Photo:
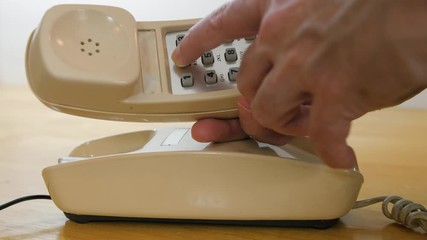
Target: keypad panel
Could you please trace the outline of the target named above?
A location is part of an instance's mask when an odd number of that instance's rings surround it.
[[[195,61],[187,67],[181,68],[174,65],[171,56],[172,52],[184,37],[186,32],[172,32],[166,34],[166,44],[169,61],[169,70],[171,81],[171,86],[172,94],[189,94],[222,90],[236,88],[236,79],[242,59],[247,48],[255,38],[239,39],[227,42],[221,45],[216,48],[206,52]]]

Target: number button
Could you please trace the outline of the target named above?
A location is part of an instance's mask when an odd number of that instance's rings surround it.
[[[206,71],[204,78],[205,78],[205,83],[208,84],[216,84],[218,80],[217,78],[217,74],[216,74],[215,70],[208,70],[210,71]]]
[[[182,87],[186,88],[191,87],[194,85],[194,81],[193,77],[191,73],[186,73],[181,76],[181,83]]]
[[[178,34],[176,37],[176,46],[178,46],[180,42],[181,42],[185,35],[186,34]]]
[[[230,68],[228,72],[228,75],[229,81],[234,83],[235,81],[236,83],[237,76],[239,69],[238,67],[232,67],[234,68]]]
[[[233,62],[237,61],[237,53],[235,48],[227,48],[226,50],[225,48],[225,52],[224,57],[225,55],[225,60],[228,62]]]
[[[207,51],[209,52],[204,53],[201,58],[201,60],[204,66],[205,65],[212,65],[214,62],[214,56],[212,51]]]

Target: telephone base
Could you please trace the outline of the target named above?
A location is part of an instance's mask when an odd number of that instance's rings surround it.
[[[334,219],[324,220],[222,220],[200,219],[177,219],[155,218],[148,218],[126,217],[103,216],[99,216],[83,215],[73,214],[64,212],[65,216],[70,220],[74,222],[82,224],[86,223],[95,222],[136,222],[159,223],[189,224],[207,224],[218,225],[241,226],[270,227],[289,227],[308,228],[312,228],[321,230],[330,228],[338,222],[338,218]]]

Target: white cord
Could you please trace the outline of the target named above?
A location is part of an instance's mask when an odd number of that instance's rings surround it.
[[[392,219],[401,224],[411,229],[420,228],[427,233],[427,212],[426,208],[422,205],[402,198],[398,196],[382,196],[369,199],[357,201],[352,208],[355,209],[368,206],[377,203],[382,202],[382,212],[387,218]],[[389,208],[389,204],[393,204],[390,212]]]

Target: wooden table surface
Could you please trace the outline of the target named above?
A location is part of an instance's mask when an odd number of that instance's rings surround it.
[[[60,210],[49,200],[37,200],[19,204],[0,212],[0,239],[169,239],[338,239],[426,239],[427,235],[406,228],[394,223],[382,215],[379,204],[352,211],[342,218],[336,226],[327,230],[270,227],[253,227],[183,224],[135,223],[98,223],[78,224],[67,220]],[[75,147],[85,141],[110,135],[165,126],[165,124],[114,122],[82,118],[55,112],[42,105],[31,92],[27,86],[0,85],[0,204],[22,196],[36,194],[47,194],[41,175],[41,170],[45,167],[56,164],[58,157],[65,156]],[[398,195],[427,206],[427,140],[427,111],[418,110],[388,109],[368,114],[354,123],[349,141],[356,151],[361,171],[365,179],[359,198],[363,199],[383,195]],[[177,125],[188,125],[188,123],[178,123]]]

